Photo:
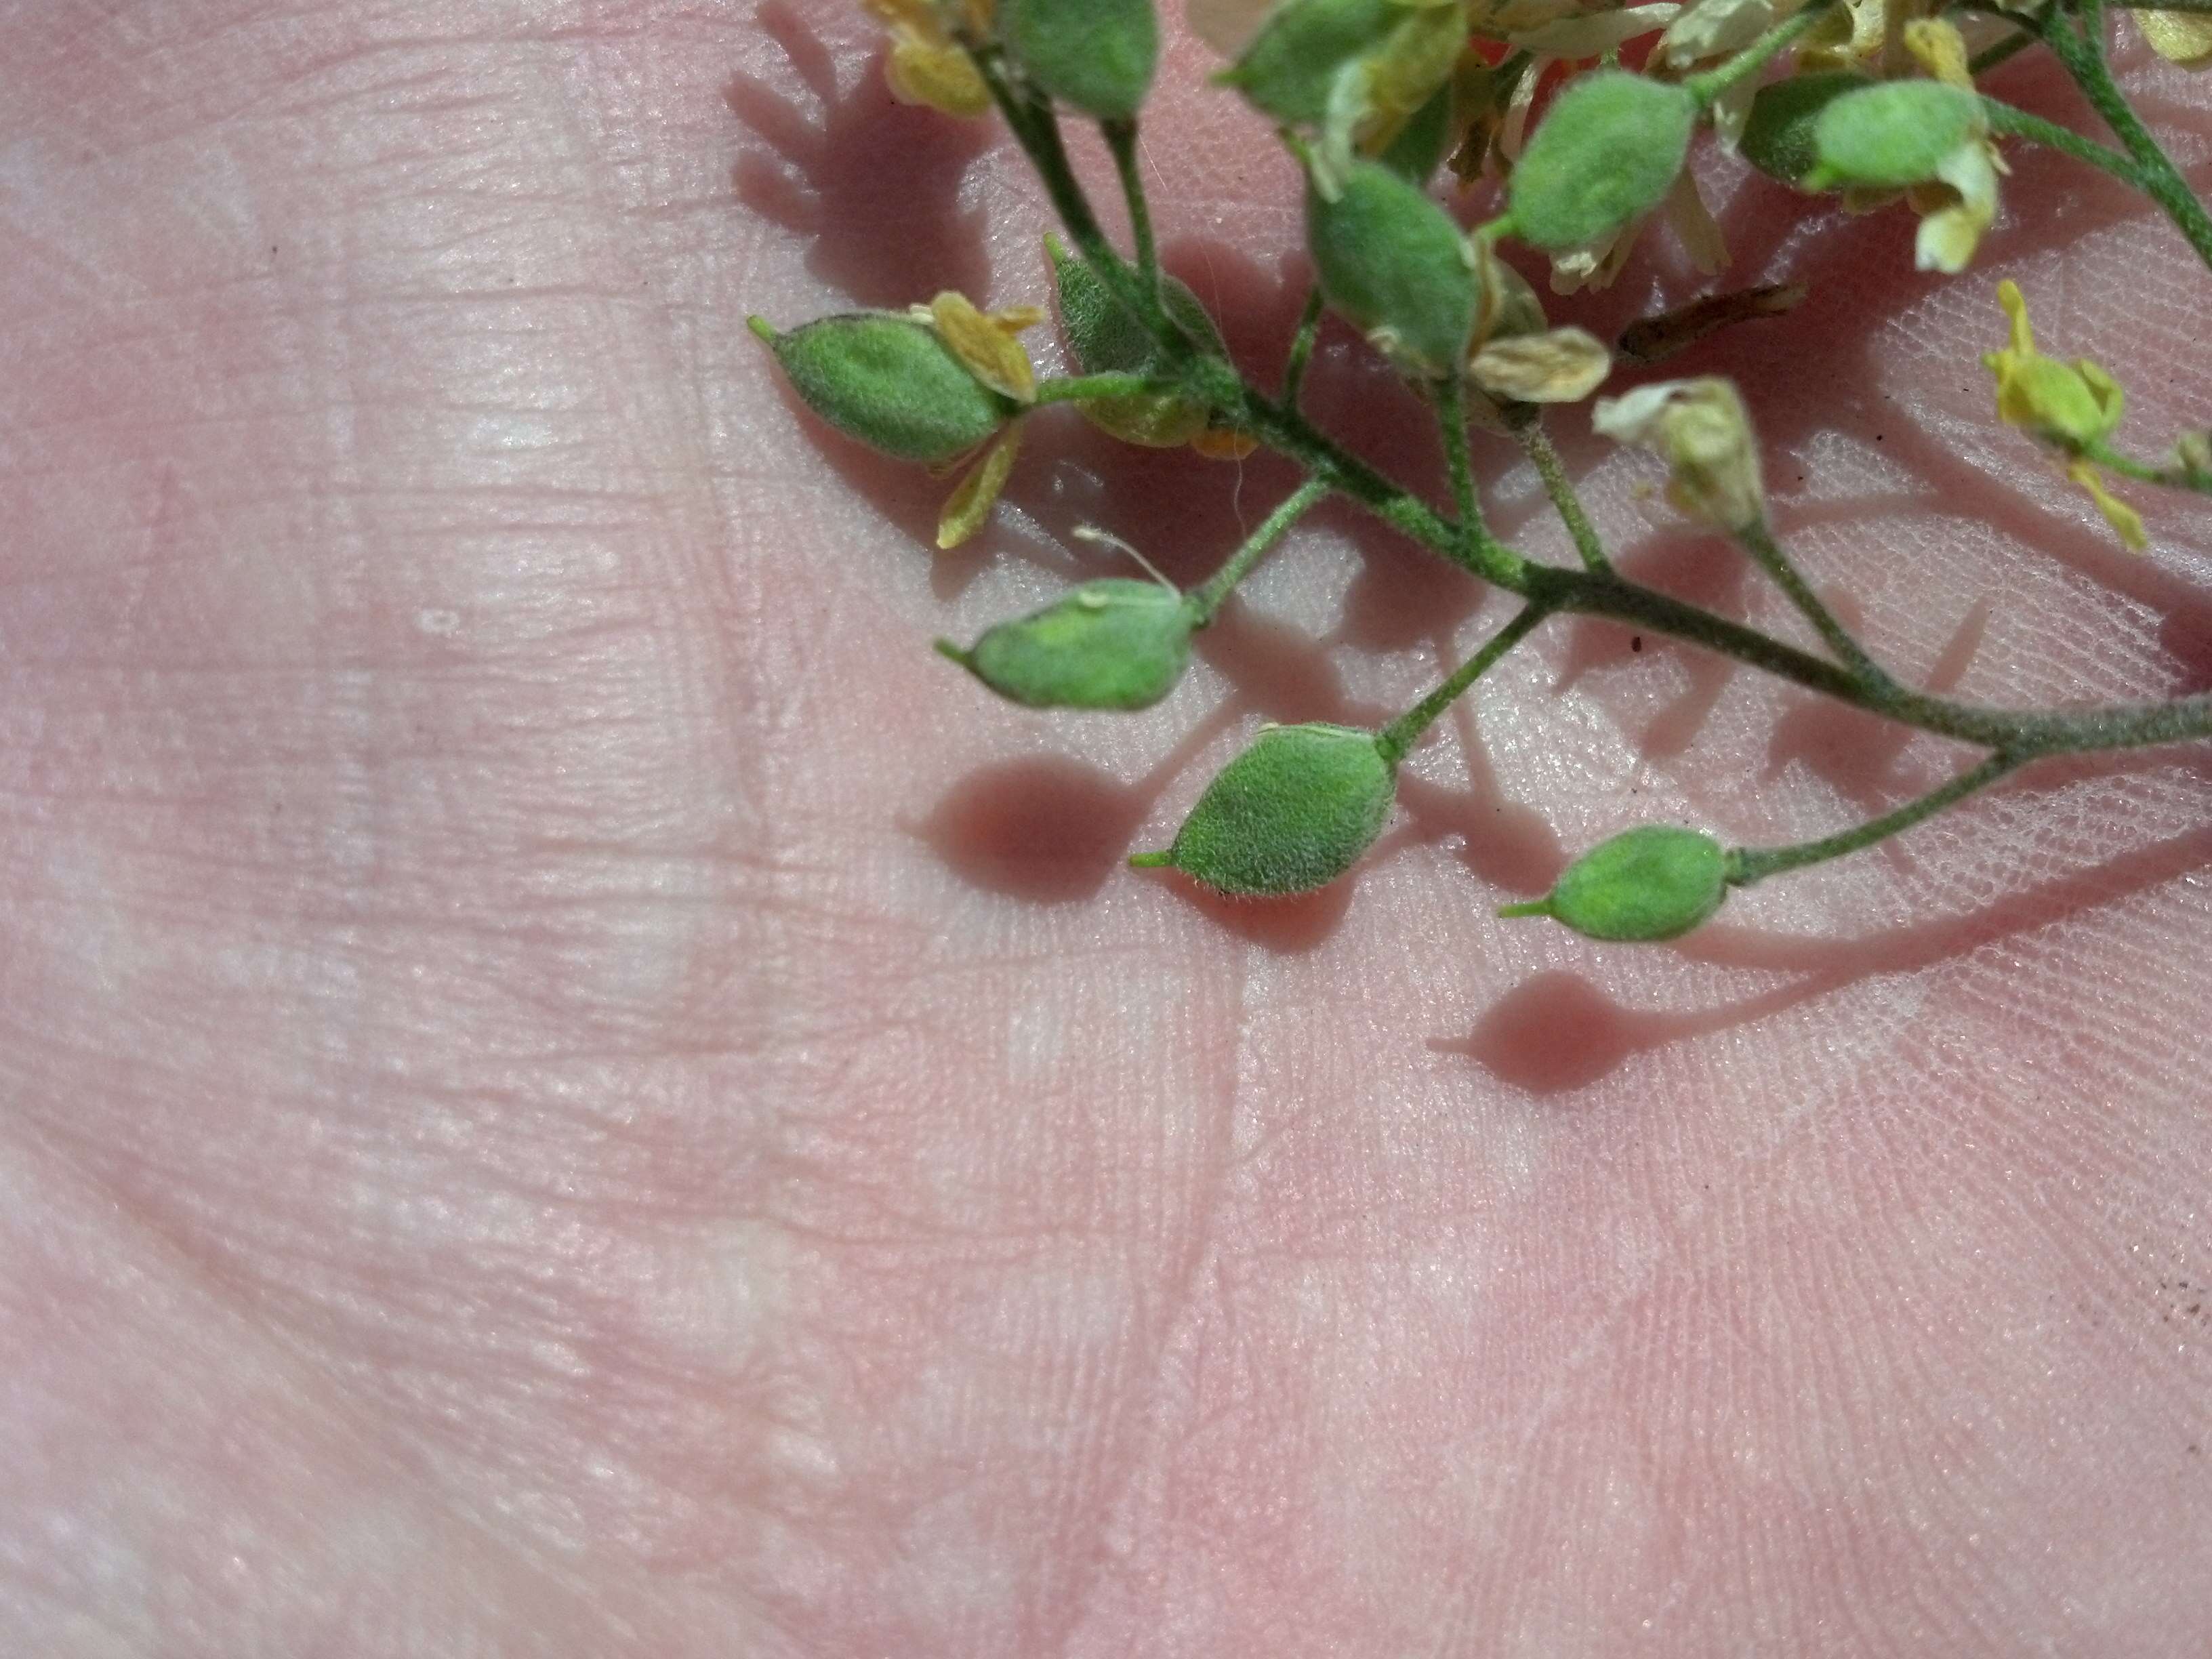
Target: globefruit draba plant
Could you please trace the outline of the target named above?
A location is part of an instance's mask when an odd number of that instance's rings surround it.
[[[752,319],[799,394],[825,421],[884,453],[958,475],[942,513],[939,545],[954,546],[985,523],[1037,411],[1064,403],[1123,441],[1237,458],[1264,445],[1297,462],[1306,479],[1201,586],[1101,579],[945,653],[996,693],[1029,707],[1135,710],[1164,698],[1186,669],[1194,635],[1307,510],[1337,494],[1523,603],[1515,617],[1425,698],[1378,731],[1322,724],[1267,726],[1212,781],[1167,849],[1133,856],[1231,896],[1296,895],[1342,877],[1375,841],[1392,810],[1398,764],[1425,731],[1488,670],[1553,616],[1604,616],[1679,638],[1906,726],[1977,746],[1983,757],[1935,791],[1873,820],[1807,844],[1745,848],[1672,824],[1631,828],[1575,860],[1547,895],[1499,914],[1546,916],[1601,940],[1666,940],[1711,917],[1732,889],[1870,847],[2040,758],[2212,735],[2212,700],[2016,713],[1933,697],[1894,679],[1820,599],[1770,527],[1753,421],[1726,380],[1662,380],[1595,403],[1595,430],[1661,459],[1674,507],[1738,546],[1789,598],[1826,647],[1822,656],[1627,580],[1614,569],[1545,432],[1546,409],[1591,398],[1613,372],[1613,352],[1582,328],[1559,325],[1500,249],[1519,245],[1547,258],[1556,292],[1609,283],[1653,220],[1663,221],[1709,272],[1727,258],[1688,161],[1698,142],[1716,142],[1802,192],[1866,213],[1900,204],[1918,216],[1915,261],[1923,271],[1962,272],[1996,213],[2005,141],[2046,145],[2082,164],[2082,184],[2141,191],[2212,266],[2212,221],[2123,95],[2106,64],[2107,0],[1712,0],[1626,5],[1573,0],[1189,0],[1191,24],[1230,61],[1218,77],[1270,124],[1305,172],[1305,236],[1316,282],[1275,394],[1242,379],[1202,303],[1159,266],[1135,143],[1160,48],[1153,0],[866,0],[890,30],[887,74],[896,95],[960,117],[999,116],[1044,182],[1068,240],[1046,239],[1073,376],[1039,380],[1019,337],[1046,318],[1035,306],[988,312],[951,292],[901,312],[833,315],[785,332]],[[2017,288],[1999,286],[2008,337],[1987,355],[1999,416],[2047,450],[2132,549],[2147,543],[2142,518],[2106,481],[2212,493],[2212,438],[2185,432],[2155,460],[2119,446],[2123,390],[2098,364],[2042,356]],[[1455,499],[1448,517],[1339,447],[1300,413],[1300,386],[1325,309],[1351,323],[1434,412]],[[1532,461],[1578,553],[1579,568],[1533,562],[1492,536],[1480,512],[1469,444],[1474,424],[1512,436]],[[2027,50],[2048,51],[2082,90],[2117,148],[1986,96],[1976,77]],[[1063,119],[1097,121],[1116,165],[1134,244],[1125,255],[1104,234],[1062,145]],[[1717,296],[1634,331],[1644,362],[1732,318],[1782,308],[1801,290]],[[2156,52],[2192,69],[2212,62],[2212,0],[2167,0],[2132,17]],[[1468,233],[1439,201],[1440,186],[1477,193],[1489,216]]]

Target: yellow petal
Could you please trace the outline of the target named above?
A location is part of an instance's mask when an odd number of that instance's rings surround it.
[[[1997,292],[1998,303],[2008,317],[2009,326],[2009,350],[2020,354],[2033,354],[2035,347],[2032,328],[2023,295],[2014,282],[2008,278],[1999,283]]]
[[[2108,494],[2096,469],[2086,460],[2076,460],[2068,469],[2068,477],[2089,493],[2098,507],[2130,550],[2142,551],[2148,546],[2148,535],[2139,514],[2130,506]]]
[[[1568,326],[1534,335],[1493,340],[1475,355],[1468,370],[1473,380],[1494,398],[1528,403],[1564,403],[1578,401],[1592,393],[1610,373],[1611,357],[1605,346],[1583,329]]]
[[[1033,305],[1000,308],[987,313],[987,319],[994,326],[1011,336],[1041,325],[1046,319],[1048,313],[1043,308]]]
[[[1973,138],[1960,145],[1937,164],[1938,181],[1914,187],[1911,199],[1923,215],[1916,241],[1916,267],[1958,275],[1970,262],[1982,236],[1995,219],[1997,208],[1997,185],[1992,149],[1986,139]]]
[[[930,304],[930,318],[945,344],[984,386],[1022,404],[1034,401],[1036,386],[1034,371],[1024,350],[1011,333],[984,315],[962,295],[949,291],[939,294]]]
[[[902,33],[896,41],[886,63],[886,79],[894,95],[902,102],[931,107],[955,116],[971,117],[985,114],[992,106],[988,89],[970,60],[958,48]]]
[[[2161,57],[2186,69],[2197,70],[2212,64],[2212,15],[2158,10],[2138,10],[2134,16],[2147,42]]]
[[[1004,435],[964,476],[941,511],[937,544],[942,550],[955,548],[971,538],[987,520],[1008,478],[1019,450],[1021,423],[1017,422],[1008,427]]]
[[[1970,53],[1960,31],[1947,19],[1919,18],[1906,23],[1902,33],[1905,48],[1930,76],[1961,90],[1974,90],[1969,66]]]

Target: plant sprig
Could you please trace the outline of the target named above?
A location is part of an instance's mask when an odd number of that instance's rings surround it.
[[[1731,890],[1875,846],[2044,757],[2212,737],[2212,694],[2080,709],[2001,710],[1912,690],[1881,667],[1799,569],[1767,514],[1753,422],[1731,385],[1712,378],[1650,384],[1596,405],[1597,429],[1663,459],[1674,506],[1737,544],[1790,602],[1825,646],[1823,656],[1619,574],[1543,428],[1544,405],[1587,398],[1611,367],[1605,348],[1577,327],[1553,325],[1540,299],[1496,251],[1511,240],[1547,253],[1569,286],[1617,271],[1643,222],[1662,213],[1697,244],[1708,227],[1686,161],[1697,131],[1711,127],[1755,165],[1808,192],[1844,191],[1863,206],[1903,196],[1921,216],[1917,259],[1924,269],[1962,270],[1996,210],[1999,137],[2038,143],[2086,162],[2151,198],[2211,266],[2212,222],[2110,75],[2103,0],[2053,0],[1978,54],[1943,16],[1905,21],[1879,0],[1698,0],[1664,30],[1640,74],[1610,64],[1569,76],[1522,143],[1503,102],[1571,39],[1607,55],[1640,25],[1628,15],[1562,0],[1545,33],[1498,33],[1481,0],[1253,0],[1254,33],[1223,77],[1272,122],[1308,176],[1307,236],[1317,275],[1273,398],[1241,376],[1197,297],[1161,270],[1138,149],[1139,122],[1158,51],[1151,0],[869,0],[892,21],[894,88],[957,112],[995,109],[1042,181],[1073,252],[1053,246],[1061,317],[1079,373],[1037,380],[1016,337],[1041,312],[981,313],[955,295],[912,313],[830,318],[783,336],[759,325],[810,404],[852,434],[906,458],[947,464],[976,453],[939,535],[970,533],[988,513],[1032,410],[1066,403],[1124,441],[1234,456],[1261,445],[1292,461],[1306,480],[1198,589],[1103,580],[947,653],[1002,695],[1031,706],[1128,708],[1158,702],[1181,678],[1193,635],[1309,509],[1336,495],[1524,604],[1514,618],[1431,692],[1377,732],[1323,725],[1268,728],[1209,786],[1170,847],[1132,862],[1175,867],[1218,891],[1267,896],[1308,890],[1348,872],[1388,820],[1401,759],[1449,706],[1553,617],[1600,616],[1675,638],[1903,726],[1980,748],[1984,757],[1941,787],[1857,826],[1793,847],[1728,849],[1708,833],[1654,824],[1613,837],[1571,866],[1547,898],[1510,907],[1608,940],[1673,939],[1712,915]],[[2104,471],[2148,484],[2212,493],[2212,436],[2182,434],[2169,463],[2142,462],[2112,445],[2124,408],[2118,385],[2094,362],[2060,363],[2038,351],[2018,290],[2002,285],[2011,341],[1988,356],[2002,417],[2048,447],[2131,545],[2145,538],[2139,514],[2105,489]],[[1300,393],[1326,310],[1356,326],[1433,409],[1453,496],[1449,515],[1343,447],[1300,411]],[[1469,429],[1479,419],[1517,440],[1570,535],[1580,568],[1534,562],[1500,540],[1483,520]],[[1975,75],[2039,45],[2065,68],[2119,143],[2117,149],[1980,93]],[[1115,246],[1070,161],[1060,124],[1070,114],[1097,120],[1113,158],[1134,246]],[[1498,214],[1469,236],[1438,205],[1431,184],[1446,158],[1462,183],[1503,173]],[[2185,0],[2150,38],[2212,58],[2212,0]],[[1864,7],[1884,25],[1867,47]]]

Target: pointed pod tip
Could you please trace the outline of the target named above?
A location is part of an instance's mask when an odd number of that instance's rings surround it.
[[[963,668],[973,672],[975,664],[972,653],[948,638],[939,637],[933,641],[933,647],[938,653]]]
[[[1132,868],[1171,867],[1173,861],[1172,848],[1131,854],[1127,861]]]
[[[764,343],[773,347],[780,337],[778,331],[763,317],[754,314],[747,317],[747,325],[750,331]]]
[[[1552,913],[1550,897],[1547,896],[1540,899],[1514,903],[1500,907],[1495,914],[1501,919],[1513,919],[1538,916],[1549,916]]]

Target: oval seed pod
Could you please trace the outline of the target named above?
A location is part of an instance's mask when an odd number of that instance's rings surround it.
[[[1084,584],[1066,598],[1029,616],[994,626],[968,652],[941,640],[937,648],[1003,696],[1029,707],[1133,711],[1156,703],[1172,691],[1187,666],[1194,619],[1185,597],[1160,583],[1126,579],[1103,579]]]
[[[1826,104],[1813,129],[1817,160],[1805,183],[1817,190],[1840,184],[1881,189],[1901,189],[1936,178],[1940,165],[1969,139],[1986,131],[1986,118],[1977,96],[1935,80],[1899,80],[1856,89]]]
[[[1306,198],[1307,237],[1320,286],[1330,304],[1404,370],[1430,379],[1457,373],[1463,363],[1474,327],[1477,299],[1474,256],[1455,221],[1419,187],[1381,162],[1355,161],[1333,201],[1310,180]]]
[[[1027,77],[1054,100],[1103,120],[1126,120],[1135,114],[1149,92],[1159,52],[1158,27],[1151,0],[1000,0],[998,14],[1002,36]]]
[[[1395,768],[1382,755],[1372,732],[1317,723],[1267,727],[1210,783],[1166,851],[1133,857],[1133,866],[1176,867],[1216,892],[1235,896],[1279,897],[1322,887],[1347,872],[1379,835],[1395,799]]]
[[[988,390],[949,351],[934,331],[908,316],[886,313],[860,313],[829,316],[781,335],[757,318],[751,326],[768,343],[800,398],[822,418],[867,446],[900,459],[932,465],[947,463],[975,448],[1000,428],[1018,407]]]
[[[1739,142],[1740,153],[1753,165],[1775,179],[1803,189],[1819,161],[1814,134],[1821,113],[1834,99],[1874,84],[1868,77],[1853,70],[1839,70],[1799,74],[1761,87],[1754,96]]]
[[[1216,77],[1221,83],[1235,87],[1258,109],[1284,123],[1317,125],[1326,120],[1340,74],[1352,62],[1380,48],[1407,15],[1402,0],[1283,0],[1270,15],[1233,67]]]
[[[1611,234],[1664,201],[1683,165],[1698,112],[1697,100],[1686,88],[1620,70],[1600,70],[1571,82],[1537,130],[1510,179],[1508,201],[1513,229],[1524,240],[1551,252],[1580,248]]]
[[[1717,841],[1701,833],[1667,825],[1647,825],[1623,833],[1600,844],[1567,868],[1546,899],[1501,908],[1500,916],[1548,915],[1589,938],[1614,942],[1658,942],[1679,937],[1701,924],[1717,910],[1727,895],[1726,854]]]
[[[1141,323],[1116,301],[1085,262],[1050,236],[1046,246],[1054,266],[1064,331],[1073,359],[1082,374],[1147,373],[1160,364],[1158,344]],[[1200,437],[1208,427],[1209,413],[1203,404],[1177,396],[1143,396],[1086,400],[1077,405],[1092,423],[1122,441],[1146,447],[1176,447]],[[1225,356],[1227,351],[1216,325],[1194,292],[1178,279],[1164,274],[1160,279],[1161,299],[1168,313],[1202,350]]]

